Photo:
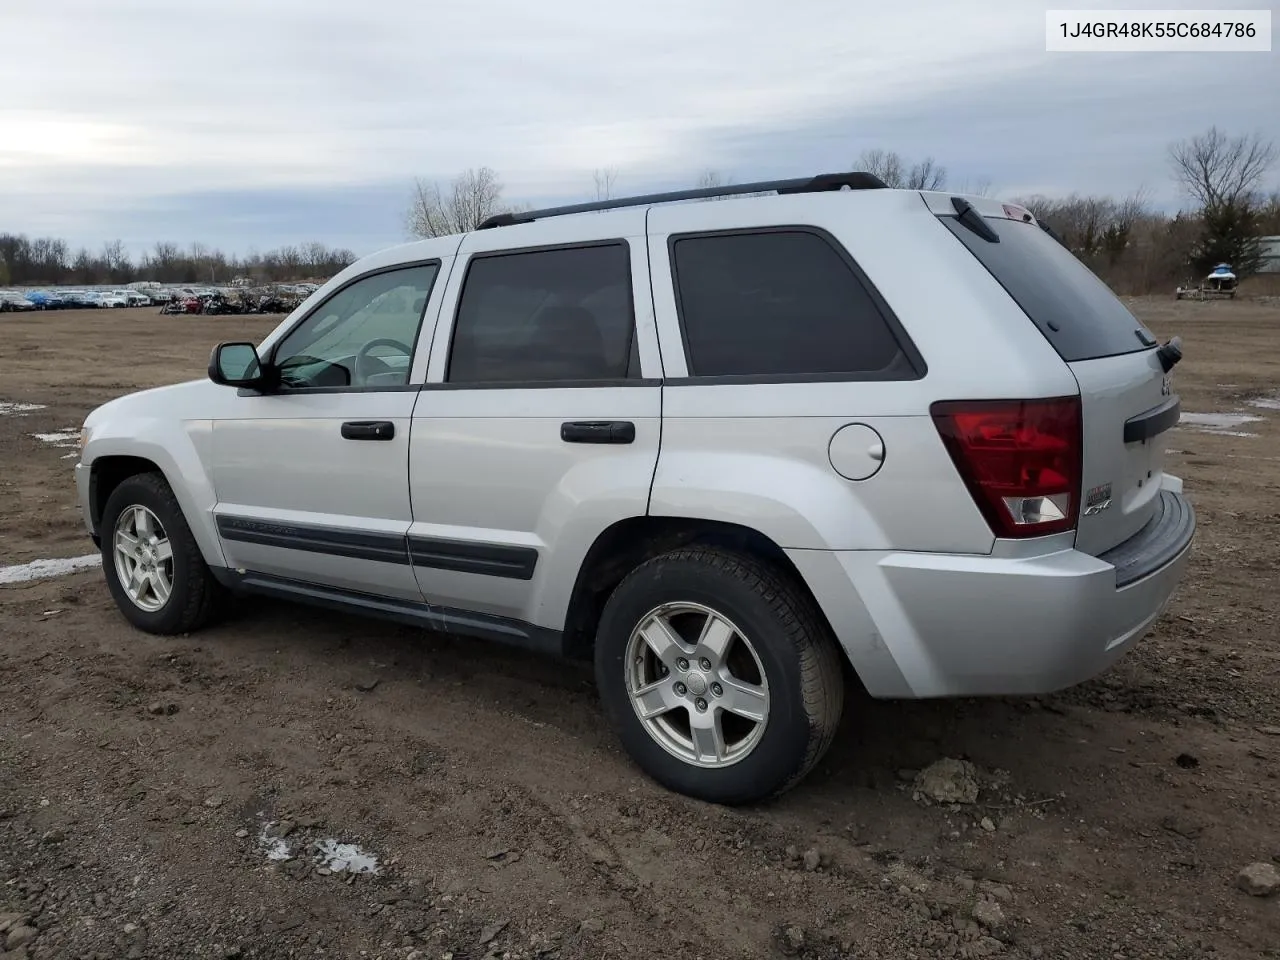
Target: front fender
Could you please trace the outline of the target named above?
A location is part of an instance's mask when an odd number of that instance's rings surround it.
[[[226,565],[212,519],[216,499],[208,467],[213,421],[204,419],[181,421],[144,416],[130,416],[118,419],[113,418],[91,427],[88,440],[82,452],[81,463],[91,469],[94,463],[105,457],[122,456],[141,458],[154,463],[164,475],[173,491],[194,538],[208,565],[221,567]]]

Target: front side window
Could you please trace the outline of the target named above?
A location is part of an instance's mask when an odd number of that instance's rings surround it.
[[[912,379],[916,374],[879,307],[849,265],[826,238],[803,229],[677,237],[671,242],[672,261],[690,376],[806,377],[813,375],[865,376],[869,379]]]
[[[640,373],[633,362],[634,318],[628,245],[620,242],[590,246],[477,256],[470,264],[462,290],[450,351],[447,379],[450,383],[559,382],[620,379]]]
[[[408,383],[412,358],[426,305],[440,265],[431,263],[373,274],[353,282],[326,300],[280,342],[273,359],[280,374],[282,388],[333,387],[361,388],[402,386]]]

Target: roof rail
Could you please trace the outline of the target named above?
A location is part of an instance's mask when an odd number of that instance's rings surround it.
[[[783,194],[835,191],[846,187],[853,190],[886,188],[886,184],[876,175],[866,172],[849,172],[817,175],[813,177],[718,186],[595,201],[523,212],[498,214],[490,217],[478,225],[477,229],[487,229],[530,222],[550,217],[678,201],[702,199],[768,192]]]

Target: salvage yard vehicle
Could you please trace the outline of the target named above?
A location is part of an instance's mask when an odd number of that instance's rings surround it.
[[[1174,298],[1180,300],[1185,298],[1198,300],[1219,299],[1234,299],[1237,287],[1238,279],[1229,264],[1221,263],[1215,266],[1199,285],[1186,287],[1178,286]]]
[[[15,291],[0,291],[0,312],[25,312],[37,309],[36,304],[29,300],[22,294]]]
[[[33,303],[38,310],[50,310],[63,309],[71,305],[60,296],[44,291],[30,291],[23,295],[29,302]]]
[[[747,803],[788,790],[820,760],[833,738],[851,682],[879,699],[1038,694],[1080,683],[1106,669],[1143,637],[1181,582],[1196,524],[1179,479],[1164,472],[1164,435],[1180,418],[1169,374],[1182,355],[1177,340],[1161,344],[1092,273],[1021,207],[979,197],[886,188],[874,175],[853,173],[626,198],[493,217],[475,231],[398,246],[361,259],[324,284],[259,343],[223,343],[213,349],[206,379],[130,394],[99,407],[85,420],[75,482],[116,605],[137,628],[162,635],[194,630],[212,620],[234,592],[265,594],[593,661],[604,712],[637,765],[667,787],[714,802]]]

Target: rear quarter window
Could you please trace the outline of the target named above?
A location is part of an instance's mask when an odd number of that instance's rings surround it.
[[[1156,339],[1093,272],[1049,234],[1036,225],[997,217],[983,218],[1001,240],[994,242],[984,239],[953,216],[941,216],[940,221],[978,259],[1068,363],[1143,351],[1154,346]]]
[[[806,379],[916,379],[919,375],[913,352],[909,356],[896,331],[896,322],[878,296],[859,276],[850,260],[825,236],[812,229],[782,228],[764,231],[739,231],[701,235],[675,235],[670,241],[673,275],[690,376],[699,378]]]

